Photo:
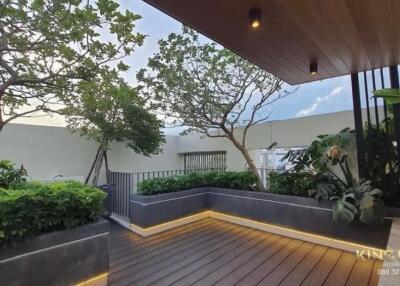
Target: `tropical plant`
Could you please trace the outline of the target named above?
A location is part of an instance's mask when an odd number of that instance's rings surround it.
[[[308,148],[296,150],[289,150],[281,160],[290,162],[293,166],[292,171],[296,172],[307,171],[318,173],[328,172],[335,176],[329,167],[330,164],[339,165],[348,169],[347,160],[346,161],[347,155],[344,148],[350,141],[355,131],[349,128],[345,128],[336,134],[327,135],[329,134],[318,135],[316,140],[314,140]],[[338,164],[340,163],[344,163],[344,165]]]
[[[319,200],[335,200],[336,202],[333,208],[333,217],[335,221],[343,222],[348,224],[357,219],[366,224],[381,223],[384,218],[384,203],[380,198],[382,195],[382,191],[372,185],[371,181],[366,179],[355,179],[350,170],[348,160],[348,154],[346,151],[346,145],[350,142],[353,131],[348,128],[341,130],[338,134],[330,135],[320,135],[317,140],[313,141],[309,149],[289,152],[284,158],[294,164],[294,171],[307,170],[312,172],[316,175],[317,181],[315,188],[309,190],[309,195]],[[340,168],[334,169],[335,165]]]
[[[265,71],[230,51],[215,44],[202,41],[197,33],[184,26],[181,34],[171,33],[167,39],[159,40],[159,52],[149,60],[147,69],[142,69],[138,74],[137,78],[143,86],[142,93],[159,103],[159,111],[169,119],[174,126],[178,125],[187,127],[185,134],[193,132],[200,133],[212,138],[227,138],[240,151],[257,180],[257,189],[262,190],[263,186],[255,165],[246,147],[246,138],[250,128],[256,124],[269,119],[271,103],[289,94],[282,89],[282,81]],[[238,131],[238,126],[243,129]]]
[[[382,192],[380,189],[373,187],[370,180],[361,179],[355,184],[348,188],[343,187],[343,185],[334,181],[334,180],[328,183],[319,183],[315,189],[310,190],[310,195],[317,197],[320,199],[327,199],[337,201],[333,207],[333,217],[335,221],[339,221],[348,224],[355,220],[357,218],[362,222],[368,224],[373,224],[382,223],[384,219],[384,202],[380,199]]]
[[[125,71],[129,68],[121,59],[133,52],[134,48],[142,44],[145,36],[134,32],[135,22],[141,17],[129,11],[121,12],[117,1],[111,0],[97,0],[93,1],[75,0],[59,0],[55,1],[35,0],[1,0],[0,8],[0,132],[6,124],[17,118],[52,112],[58,112],[63,99],[76,91],[76,87],[83,81],[95,81],[95,76],[105,70]]]
[[[399,104],[400,102],[400,89],[390,88],[392,89],[382,89],[373,91],[374,96],[377,97],[383,98],[386,102],[386,103],[390,105],[393,104]]]
[[[140,97],[136,89],[130,86],[123,80],[113,73],[108,73],[108,75],[99,77],[97,82],[90,81],[81,83],[79,87],[79,96],[70,96],[66,103],[67,107],[63,109],[68,125],[71,130],[80,132],[82,135],[94,140],[99,144],[99,148],[93,162],[92,166],[86,179],[86,184],[93,173],[92,184],[96,186],[102,164],[111,142],[122,142],[129,148],[146,156],[159,153],[161,151],[160,146],[164,141],[164,136],[161,130],[163,126],[162,122],[146,107],[147,101]]]
[[[13,187],[17,185],[25,183],[27,181],[27,177],[28,175],[26,170],[21,164],[21,168],[15,168],[15,165],[9,160],[0,160],[0,188],[9,189],[7,188]]]
[[[366,127],[364,132],[365,136],[366,163],[367,167],[368,176],[367,178],[371,180],[374,186],[384,190],[383,196],[386,203],[391,205],[398,206],[400,202],[399,192],[400,188],[400,173],[399,164],[396,147],[393,144],[394,140],[394,126],[392,117],[389,117],[381,122],[380,126],[371,124]]]

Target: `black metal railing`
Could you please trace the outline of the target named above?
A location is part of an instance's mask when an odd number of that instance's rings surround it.
[[[157,178],[169,177],[174,176],[187,174],[193,172],[221,171],[225,171],[225,169],[215,168],[206,168],[204,169],[197,169],[175,170],[150,171],[144,172],[126,173],[128,172],[116,172],[112,171],[108,172],[108,184],[112,185],[113,191],[113,197],[111,205],[112,209],[112,212],[129,218],[129,199],[131,194],[137,194],[138,184],[146,180]]]
[[[364,124],[366,121],[367,131],[368,134],[374,126],[378,131],[389,132],[388,107],[385,100],[373,96],[373,91],[389,87],[394,88],[399,88],[399,79],[398,66],[393,66],[386,68],[374,69],[360,73],[355,73],[351,75],[354,113],[357,144],[357,156],[359,172],[359,177],[366,177],[369,171],[366,162],[366,156],[365,135]],[[397,155],[400,159],[400,104],[394,104],[392,108],[394,123],[395,139],[397,143]],[[365,103],[366,109],[366,118],[364,118],[361,109]],[[392,145],[393,143],[386,140],[383,142],[387,145]],[[387,155],[385,152],[383,160],[387,160]],[[386,146],[385,150],[389,148],[390,146]]]

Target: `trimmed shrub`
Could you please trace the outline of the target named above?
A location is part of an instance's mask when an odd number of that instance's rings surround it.
[[[307,173],[287,173],[289,172],[278,174],[280,173],[272,172],[269,175],[269,187],[267,191],[273,193],[306,197],[308,197],[308,191],[316,187],[316,179],[314,175]]]
[[[44,233],[59,230],[70,229],[82,225],[96,221],[103,213],[103,201],[106,196],[104,192],[96,188],[90,186],[86,186],[78,182],[69,181],[65,182],[42,183],[34,182],[21,185],[13,189],[0,189],[0,245],[8,244],[16,241],[20,241]]]
[[[202,173],[198,172],[194,172],[184,175],[161,178],[157,178],[146,180],[138,184],[138,193],[145,195],[152,195],[156,194],[174,192],[192,188],[208,186],[237,189],[252,190],[252,185],[256,183],[256,178],[252,172],[244,171],[246,172],[206,172]]]

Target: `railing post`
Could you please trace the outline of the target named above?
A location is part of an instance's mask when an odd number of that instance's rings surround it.
[[[356,137],[357,158],[359,178],[365,178],[367,174],[367,169],[365,155],[365,144],[363,130],[362,112],[361,109],[360,93],[359,80],[358,73],[351,74],[352,94],[353,100],[354,118]]]
[[[400,104],[393,104],[394,125],[395,129],[395,138],[397,146],[397,152],[398,160],[400,160]],[[389,69],[391,88],[399,88],[399,78],[398,67],[396,66],[390,66]]]

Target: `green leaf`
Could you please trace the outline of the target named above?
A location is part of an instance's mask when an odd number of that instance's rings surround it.
[[[357,211],[357,207],[348,202],[343,199],[337,201],[333,208],[333,218],[335,221],[342,222],[346,224],[350,224],[354,219],[356,217]]]
[[[379,89],[381,90],[377,90],[373,91],[374,96],[377,97],[382,98],[389,104],[396,104],[400,103],[400,89]]]
[[[362,199],[360,203],[360,221],[367,224],[374,224],[383,223],[384,219],[384,203],[378,198],[374,197],[370,195],[365,195]]]

